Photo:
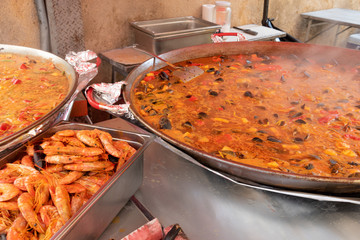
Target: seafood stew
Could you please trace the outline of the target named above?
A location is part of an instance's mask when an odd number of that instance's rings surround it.
[[[69,91],[69,81],[64,71],[57,69],[52,61],[38,56],[24,55],[13,53],[0,53],[0,131],[0,138],[3,138],[21,130],[43,117],[60,104],[66,97]]]
[[[136,136],[129,133],[80,124],[63,124],[38,137],[22,148],[1,160],[3,164],[0,187],[10,190],[0,196],[0,207],[3,220],[5,216],[8,221],[2,221],[2,233],[7,235],[7,239],[19,239],[11,237],[21,234],[41,239],[49,239],[55,234],[57,240],[65,236],[80,239],[91,236],[95,238],[100,235],[110,221],[122,206],[141,184],[142,173],[134,177],[134,183],[128,184],[127,189],[121,184],[122,193],[118,192],[114,195],[114,190],[119,190],[119,181],[124,173],[130,173],[138,172],[141,164],[137,163],[142,156],[142,152],[149,142],[146,136]],[[85,223],[90,225],[94,220],[91,216],[103,217],[103,222],[94,229],[79,230],[73,227]],[[101,210],[106,216],[94,215],[94,211],[100,211],[95,207],[99,204],[103,204],[107,202],[117,201],[116,206],[108,203]],[[57,231],[66,225],[63,231]],[[122,199],[125,193],[126,201]],[[87,231],[89,235],[83,234]]]
[[[223,54],[204,58],[190,59],[176,64],[185,66],[198,65],[206,72],[201,76],[186,83],[172,76],[172,68],[168,66],[148,74],[134,85],[131,98],[135,112],[153,128],[172,139],[201,152],[236,163],[277,172],[289,173],[297,175],[352,179],[360,177],[359,157],[360,151],[358,144],[360,137],[359,127],[360,123],[359,97],[360,61],[351,61],[347,64],[338,64],[336,57],[323,60],[309,55],[305,57],[300,54],[282,54],[247,53],[232,55]]]

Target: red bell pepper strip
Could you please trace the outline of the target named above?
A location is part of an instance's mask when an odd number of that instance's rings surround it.
[[[14,84],[20,84],[21,82],[21,80],[16,78],[14,78],[10,81]]]
[[[20,65],[20,69],[29,69],[28,65],[27,67],[24,63]]]
[[[189,101],[195,102],[194,101],[198,100],[198,98],[192,95],[189,99],[188,97]]]
[[[11,125],[7,123],[1,123],[0,125],[0,129],[1,131],[5,131],[9,129],[10,129]]]
[[[347,138],[359,141],[360,139],[360,137],[355,136],[350,134],[344,134],[343,137],[346,138]]]
[[[326,124],[336,118],[340,116],[339,115],[335,110],[336,113],[330,113],[329,115],[319,118],[318,121],[320,124]]]
[[[144,81],[148,82],[156,78],[154,77],[156,76],[146,76],[145,78],[144,76]]]

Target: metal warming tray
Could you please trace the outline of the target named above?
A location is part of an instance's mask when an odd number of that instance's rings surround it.
[[[122,140],[127,142],[137,150],[135,154],[122,167],[108,180],[107,184],[103,185],[96,194],[91,197],[80,209],[51,239],[97,239],[102,233],[130,198],[137,190],[141,186],[143,179],[143,164],[144,152],[153,140],[153,136],[149,135],[129,132],[107,128],[84,124],[63,122],[32,139],[29,144],[50,136],[58,131],[67,129],[82,130],[88,130],[99,129],[110,133],[115,140]],[[13,161],[17,160],[19,156],[25,152],[26,146],[24,145],[8,155],[0,159],[0,166]]]
[[[211,35],[221,28],[221,26],[214,23],[191,16],[184,17],[165,19],[144,21],[132,22],[129,24],[134,28],[135,38],[135,43],[141,48],[153,53],[158,54],[181,48],[208,43],[212,43],[211,39]]]

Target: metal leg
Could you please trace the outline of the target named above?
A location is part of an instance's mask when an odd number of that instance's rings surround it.
[[[309,38],[310,31],[312,23],[312,19],[311,18],[308,22],[308,24],[305,37],[305,41],[303,42],[307,42]]]
[[[334,47],[336,45],[338,33],[339,31],[340,25],[337,25],[337,26],[334,38],[333,45]]]
[[[115,66],[112,66],[112,70],[111,81],[113,83],[115,83],[116,77],[116,71],[114,67]]]

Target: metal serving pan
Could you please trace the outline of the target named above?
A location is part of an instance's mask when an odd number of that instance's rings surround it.
[[[297,190],[333,193],[360,193],[360,178],[338,178],[311,176],[281,172],[234,162],[229,160],[216,157],[173,139],[155,128],[145,121],[133,106],[134,98],[134,90],[144,75],[148,72],[151,67],[155,70],[165,66],[166,64],[157,60],[150,59],[142,64],[131,72],[126,79],[127,83],[124,96],[126,102],[130,103],[130,110],[141,124],[170,143],[196,158],[200,162],[219,171],[227,173],[236,177],[267,185]],[[299,56],[307,56],[307,54],[320,59],[331,59],[336,58],[338,64],[356,63],[360,63],[360,51],[334,47],[308,44],[277,42],[232,42],[228,43],[207,44],[179,49],[161,55],[162,58],[166,59],[170,62],[174,63],[195,58],[218,55],[245,54],[258,53],[262,54],[281,53],[287,55],[295,54]]]
[[[77,75],[75,71],[72,66],[63,59],[51,53],[36,49],[26,47],[10,45],[0,44],[0,53],[12,53],[21,55],[32,56],[40,57],[46,59],[50,59],[58,69],[65,72],[69,82],[69,89],[65,97],[62,102],[55,107],[55,108],[38,120],[34,122],[25,128],[6,137],[0,138],[0,158],[6,150],[10,150],[14,147],[15,148],[18,143],[23,143],[28,139],[35,136],[38,133],[49,128],[52,124],[57,122],[63,119],[63,115],[66,113],[68,105],[66,104],[74,94],[78,84],[77,79],[78,81]]]
[[[134,28],[135,42],[140,48],[156,54],[167,52],[175,49],[187,47],[200,44],[211,43],[211,34],[215,33],[221,26],[217,24],[210,22],[192,16],[183,17],[166,19],[144,21],[132,22],[129,24]]]
[[[153,136],[144,134],[135,133],[90,125],[85,124],[62,122],[56,126],[37,136],[30,141],[30,144],[44,138],[48,137],[58,131],[67,129],[80,130],[88,130],[99,129],[110,133],[115,140],[122,140],[127,142],[137,150],[135,154],[108,180],[107,184],[103,185],[96,194],[91,197],[81,208],[51,239],[97,239],[140,186],[143,180],[143,164],[144,152],[153,140]],[[0,159],[0,167],[7,163],[16,160],[18,156],[24,153],[26,147],[22,146],[10,154]]]

